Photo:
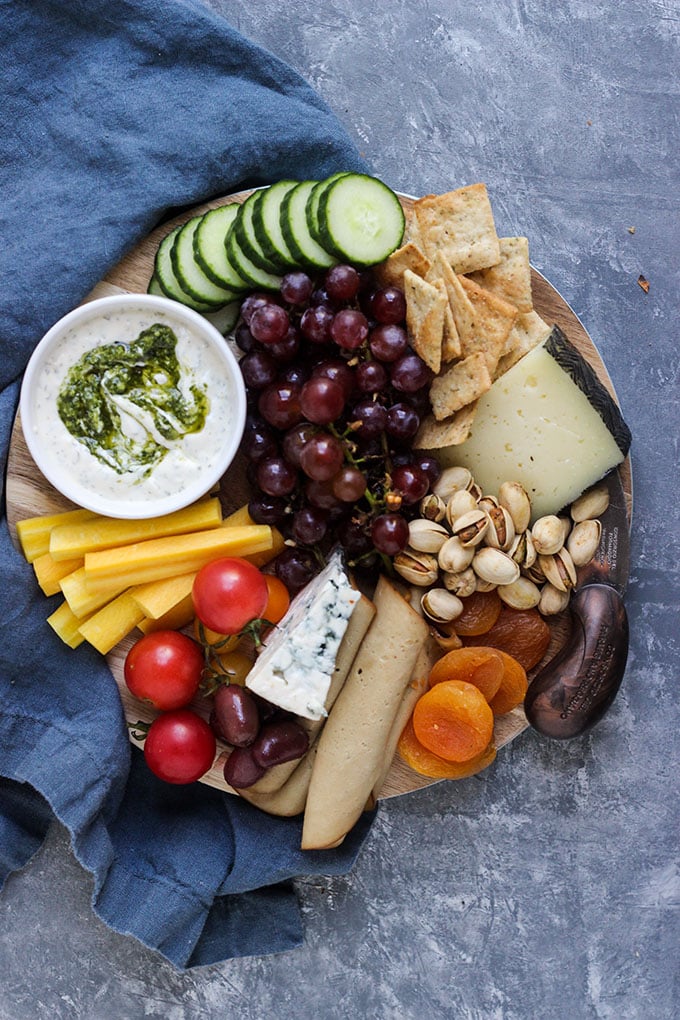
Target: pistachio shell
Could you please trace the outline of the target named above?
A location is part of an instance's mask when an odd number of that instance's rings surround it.
[[[456,491],[460,489],[464,490],[469,488],[473,482],[472,474],[467,468],[456,466],[451,466],[443,470],[432,491],[446,501]]]
[[[515,539],[515,526],[508,510],[500,506],[492,506],[487,512],[490,522],[484,540],[487,545],[506,551],[510,549]]]
[[[599,520],[590,519],[576,523],[567,541],[567,549],[571,556],[575,566],[581,566],[590,562],[597,551],[601,539],[602,526]]]
[[[537,555],[530,531],[525,531],[517,535],[508,551],[510,556],[517,562],[521,569],[526,570],[534,565]]]
[[[524,610],[536,607],[540,600],[541,593],[539,587],[527,577],[520,576],[516,581],[506,585],[498,586],[497,591],[502,601],[513,609]]]
[[[446,513],[446,504],[444,500],[434,493],[428,493],[421,501],[419,508],[422,518],[440,523],[444,518]]]
[[[497,585],[494,583],[485,580],[477,576],[475,591],[478,592],[487,593],[493,591],[497,589]]]
[[[437,553],[449,536],[448,530],[436,522],[421,518],[409,522],[409,545],[413,550],[432,553]]]
[[[505,585],[513,583],[520,575],[520,569],[517,563],[506,553],[491,547],[484,547],[477,552],[472,562],[473,571],[483,580],[496,585]]]
[[[453,493],[446,506],[446,518],[449,524],[453,526],[456,520],[465,514],[477,509],[477,504],[475,498],[469,491],[461,489]]]
[[[499,489],[498,496],[499,504],[507,509],[513,520],[516,532],[522,532],[528,529],[531,516],[531,505],[529,497],[525,489],[519,482],[509,481],[502,483]]]
[[[568,538],[572,528],[572,519],[568,516],[560,515],[558,518],[561,524],[563,533],[563,545],[566,544]]]
[[[476,589],[476,575],[470,566],[466,569],[458,572],[444,572],[441,579],[446,589],[452,592],[459,597],[466,597],[474,593]]]
[[[474,547],[464,547],[458,538],[451,537],[441,547],[438,554],[438,562],[440,567],[443,571],[457,573],[464,570],[470,566],[474,555]]]
[[[482,510],[476,509],[464,514],[456,520],[452,528],[453,535],[458,538],[464,547],[475,546],[481,543],[489,526],[490,521],[488,515]]]
[[[569,591],[576,583],[576,570],[571,557],[566,548],[563,548],[551,555],[539,555],[539,564],[547,580],[560,591]]]
[[[432,588],[422,596],[421,605],[424,615],[434,623],[449,623],[462,614],[464,607],[462,601],[454,594],[444,588]]]
[[[499,506],[498,501],[494,495],[485,495],[480,499],[478,501],[479,508],[487,512]]]
[[[607,485],[604,481],[587,490],[572,503],[570,511],[572,520],[576,523],[601,516],[609,506],[609,493]]]
[[[432,628],[432,635],[435,641],[440,648],[445,651],[449,651],[461,648],[463,644],[462,640],[455,631],[449,634],[441,634],[436,628]]]
[[[394,557],[393,564],[396,571],[409,583],[422,587],[428,587],[437,581],[439,571],[436,557],[430,554],[407,548]]]
[[[538,555],[551,555],[557,552],[563,545],[563,529],[562,524],[556,515],[546,515],[535,522],[532,529],[532,538]]]
[[[538,605],[538,609],[541,615],[547,616],[556,615],[566,610],[569,604],[571,594],[567,591],[561,591],[548,582],[544,584],[541,589],[540,598]]]

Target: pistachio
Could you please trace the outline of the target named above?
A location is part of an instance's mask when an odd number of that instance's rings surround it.
[[[567,542],[567,549],[571,556],[575,566],[581,566],[590,562],[597,551],[600,542],[602,526],[599,520],[589,519],[575,524]]]
[[[547,580],[560,591],[569,591],[576,583],[576,570],[571,556],[565,547],[550,555],[539,555],[539,564]]]
[[[464,644],[454,629],[450,634],[443,634],[434,627],[431,634],[438,646],[444,651],[449,651],[461,648]]]
[[[539,585],[544,583],[546,579],[542,569],[541,568],[537,558],[533,563],[522,570],[523,574]]]
[[[537,555],[530,530],[516,535],[508,551],[510,556],[517,562],[521,569],[526,570],[534,565]]]
[[[487,593],[493,591],[497,589],[497,585],[495,583],[484,580],[477,576],[475,591],[478,592]]]
[[[563,530],[562,525],[558,517],[554,515],[546,515],[535,522],[532,529],[532,538],[538,555],[551,555],[557,552],[563,545]]]
[[[420,507],[420,511],[422,518],[440,523],[444,518],[446,513],[446,504],[444,500],[434,493],[429,493],[421,500]]]
[[[431,553],[437,553],[449,536],[447,529],[436,522],[421,518],[409,522],[409,546],[414,550]]]
[[[477,509],[477,504],[475,498],[469,491],[461,489],[453,493],[449,499],[446,506],[446,518],[450,526],[453,526],[456,520],[465,514]]]
[[[436,556],[407,548],[394,557],[393,564],[396,571],[408,582],[421,587],[428,587],[436,582],[438,577],[438,565]]]
[[[609,493],[607,484],[603,482],[596,485],[587,490],[572,503],[570,510],[572,520],[576,523],[601,516],[609,506]]]
[[[536,607],[540,600],[541,593],[539,587],[527,577],[520,576],[516,581],[506,585],[498,586],[498,593],[502,601],[512,608],[523,610]]]
[[[463,515],[456,520],[452,528],[453,535],[458,538],[464,547],[476,546],[480,544],[485,535],[490,523],[489,517],[483,510],[475,509]]]
[[[483,497],[483,493],[481,488],[478,484],[473,481],[467,490],[474,496],[476,503]]]
[[[476,574],[483,580],[496,585],[507,585],[515,581],[520,575],[520,569],[517,563],[506,553],[500,550],[488,546],[477,551],[472,562],[472,567]]]
[[[531,505],[529,497],[525,489],[519,482],[509,481],[502,483],[499,488],[498,497],[499,505],[503,506],[510,513],[517,533],[527,530],[529,526],[531,514]]]
[[[460,597],[466,597],[474,593],[476,589],[476,575],[470,566],[464,570],[457,572],[443,572],[441,579],[446,589],[451,592]]]
[[[472,561],[474,554],[474,548],[470,547],[465,548],[457,537],[450,537],[441,547],[438,554],[438,562],[441,569],[446,572],[452,572],[457,573],[469,567]]]
[[[547,616],[556,615],[566,610],[569,604],[570,594],[568,591],[561,591],[548,582],[544,584],[541,589],[538,609],[541,615]]]
[[[490,522],[485,537],[485,541],[487,545],[506,551],[510,549],[515,537],[515,528],[510,513],[502,506],[492,506],[487,512]]]
[[[448,623],[454,620],[462,614],[464,607],[460,599],[454,594],[444,588],[432,588],[421,597],[421,605],[424,615],[436,624],[443,623]]]
[[[499,506],[498,501],[494,495],[483,495],[477,502],[478,507],[488,512]]]
[[[562,545],[566,544],[568,538],[572,528],[572,521],[570,517],[562,515],[557,517],[562,527],[563,537]]]
[[[433,487],[432,491],[445,501],[456,491],[460,489],[464,490],[469,488],[473,482],[472,475],[468,468],[456,466],[444,468],[439,478]]]

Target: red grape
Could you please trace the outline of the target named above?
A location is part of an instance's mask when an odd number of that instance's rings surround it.
[[[413,352],[404,355],[392,364],[390,374],[390,381],[396,390],[406,393],[413,393],[431,381],[432,372],[417,354]]]
[[[302,386],[300,397],[300,406],[305,417],[310,421],[316,424],[328,424],[338,419],[342,413],[345,403],[345,395],[341,383],[323,376],[311,376],[313,377]]]
[[[288,431],[283,438],[282,447],[286,460],[296,468],[300,468],[300,456],[304,447],[311,437],[318,433],[318,429],[313,425],[307,422],[303,422]]]
[[[337,498],[345,502],[356,502],[364,495],[367,485],[367,479],[358,468],[348,465],[339,470],[333,479],[332,484],[333,491]]]
[[[328,512],[319,508],[311,506],[305,506],[298,510],[293,516],[291,528],[292,537],[298,542],[304,545],[310,545],[320,542],[325,536],[327,529]]]
[[[354,267],[348,265],[340,264],[329,269],[325,277],[325,289],[330,299],[336,302],[350,302],[355,298],[359,290],[360,282],[360,276]]]
[[[272,431],[264,424],[261,428],[250,430],[245,432],[241,443],[241,450],[248,460],[253,461],[257,461],[265,457],[275,456],[278,452],[278,445],[275,437]]]
[[[300,331],[305,338],[314,344],[325,344],[331,340],[330,328],[333,321],[333,313],[327,306],[322,305],[308,307],[303,313],[300,322]]]
[[[429,481],[426,474],[418,467],[411,464],[405,464],[395,468],[392,473],[392,485],[395,490],[400,493],[404,504],[411,505],[420,501],[427,492],[429,487]]]
[[[330,334],[333,340],[341,347],[348,350],[354,350],[360,347],[368,335],[368,322],[365,316],[358,310],[347,308],[336,313],[330,325]]]
[[[405,548],[408,543],[409,533],[408,523],[404,517],[395,513],[381,514],[374,520],[371,529],[371,538],[376,549],[387,556],[393,556]]]
[[[344,451],[341,441],[326,433],[319,433],[310,438],[300,453],[300,464],[302,469],[309,478],[316,481],[327,481],[337,474],[344,461]]]
[[[274,568],[276,576],[281,580],[292,596],[301,590],[314,576],[317,570],[317,560],[311,552],[300,548],[285,548],[274,561]]]
[[[240,350],[247,354],[257,346],[257,342],[251,333],[245,321],[241,321],[236,328],[234,335],[236,343]]]
[[[281,457],[269,457],[261,459],[258,463],[257,474],[257,483],[259,488],[269,496],[279,497],[289,495],[295,489],[298,478],[297,471]]]
[[[241,304],[240,313],[247,327],[250,325],[252,316],[257,309],[263,306],[276,303],[272,294],[265,292],[256,292],[249,293]]]
[[[361,423],[353,434],[362,439],[372,439],[378,436],[384,431],[386,422],[386,410],[382,405],[367,398],[356,403],[352,410],[352,421]]]
[[[307,500],[312,506],[323,509],[330,510],[337,508],[340,502],[335,495],[330,481],[310,480],[305,483],[304,493]]]
[[[350,367],[341,358],[335,359],[325,359],[315,366],[313,372],[313,376],[321,376],[338,382],[342,387],[346,400],[351,395],[355,388],[355,378],[354,373]]]
[[[275,361],[266,351],[256,349],[242,356],[239,363],[246,386],[254,390],[260,390],[274,382],[277,376],[278,369]]]
[[[420,424],[420,418],[416,411],[408,404],[404,402],[399,402],[388,408],[385,429],[387,434],[400,441],[405,441],[414,437],[418,431]]]
[[[264,344],[272,344],[281,342],[287,334],[290,326],[289,316],[285,309],[279,305],[271,303],[262,304],[253,311],[249,324],[250,331],[254,338]]]
[[[286,302],[293,305],[303,305],[308,301],[312,293],[314,285],[312,279],[305,273],[301,271],[292,271],[283,276],[280,286],[281,295]]]
[[[393,285],[375,290],[371,302],[371,311],[373,316],[379,323],[388,324],[398,324],[406,318],[406,303],[403,291]]]
[[[438,480],[441,475],[441,466],[435,457],[418,451],[413,451],[412,458],[412,463],[423,471],[428,478],[430,488],[432,488]]]
[[[273,343],[267,345],[267,351],[277,362],[289,362],[298,354],[300,347],[300,337],[296,328],[291,325],[285,335],[280,341]]]
[[[376,361],[364,361],[359,364],[355,370],[356,385],[360,392],[367,393],[376,393],[382,391],[387,384],[388,378],[386,370],[380,362]]]
[[[261,392],[258,402],[258,410],[267,423],[278,429],[288,429],[302,420],[302,413],[300,405],[300,386],[290,383],[274,383]]]
[[[408,337],[404,327],[394,324],[380,324],[373,328],[369,335],[369,347],[374,357],[380,361],[389,363],[395,361],[408,350]]]
[[[248,505],[248,512],[253,521],[257,524],[262,524],[275,525],[281,523],[286,516],[287,508],[287,503],[282,497],[271,497],[262,493],[253,496]]]

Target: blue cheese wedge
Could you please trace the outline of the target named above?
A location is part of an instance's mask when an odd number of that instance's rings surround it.
[[[480,398],[470,435],[464,443],[438,452],[443,464],[467,466],[484,493],[495,494],[503,481],[519,481],[531,498],[533,519],[558,512],[625,459],[632,438],[617,405],[592,369],[557,326],[543,343],[531,351],[493,384],[489,391]]]
[[[317,720],[326,716],[325,704],[339,648],[351,615],[362,595],[351,585],[342,564],[340,554],[336,552],[331,557],[326,567],[295,597],[286,615],[268,640],[247,678],[246,687],[273,704],[302,717]]]

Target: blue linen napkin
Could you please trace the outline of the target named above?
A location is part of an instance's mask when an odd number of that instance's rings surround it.
[[[3,59],[0,66],[0,454],[3,477],[22,373],[32,349],[49,326],[78,302],[118,259],[171,211],[247,186],[283,178],[320,178],[339,169],[366,169],[332,112],[293,70],[243,38],[209,8],[187,0],[0,0]],[[342,873],[350,869],[372,819],[365,817],[339,850],[315,853],[299,851],[300,821],[275,819],[206,786],[174,787],[158,782],[129,743],[117,688],[103,659],[91,649],[67,650],[44,621],[58,603],[39,594],[32,572],[10,542],[4,511],[0,526],[0,885],[36,853],[55,815],[69,830],[76,858],[94,875],[93,909],[108,925],[145,943],[182,969],[246,954],[264,954],[293,948],[303,935],[291,879],[298,875]]]

